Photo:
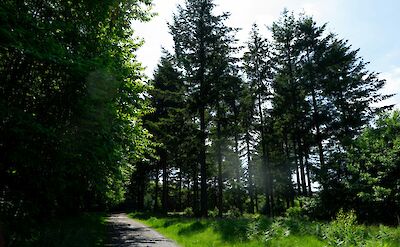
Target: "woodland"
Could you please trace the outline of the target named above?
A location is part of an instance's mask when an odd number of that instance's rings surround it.
[[[74,217],[83,213],[119,210],[183,215],[193,217],[221,219],[260,215],[272,220],[292,213],[307,220],[328,221],[349,211],[359,224],[383,224],[394,227],[400,223],[400,112],[384,102],[393,95],[381,94],[386,81],[378,72],[370,71],[367,63],[349,41],[327,30],[327,24],[316,22],[313,17],[284,10],[279,18],[268,28],[254,24],[246,42],[242,44],[237,39],[238,28],[228,26],[229,13],[216,13],[214,0],[188,0],[177,7],[168,26],[174,42],[173,49],[164,51],[152,78],[146,77],[142,66],[135,53],[142,43],[134,34],[134,21],[149,21],[154,14],[151,10],[152,0],[53,0],[47,1],[17,0],[3,0],[0,4],[0,230],[9,246],[30,246],[38,237],[36,226],[58,219]]]

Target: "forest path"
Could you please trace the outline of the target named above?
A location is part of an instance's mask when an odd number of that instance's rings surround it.
[[[160,247],[179,247],[176,243],[166,238],[159,233],[152,229],[130,218],[124,213],[120,213],[118,214],[114,214],[109,217],[107,221],[108,225],[109,237],[110,235],[109,242],[104,246],[109,247],[151,247],[155,246]]]

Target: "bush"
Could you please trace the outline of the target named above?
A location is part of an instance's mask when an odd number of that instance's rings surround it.
[[[230,218],[237,218],[242,216],[242,215],[239,209],[235,207],[232,207],[231,210],[230,208],[226,214],[227,217]]]
[[[219,212],[218,208],[215,207],[214,210],[208,210],[208,216],[212,218],[216,218],[217,217]]]
[[[285,218],[284,219],[284,224],[289,228],[291,233],[296,235],[303,236],[310,235],[317,236],[321,236],[322,228],[322,223],[311,221],[310,221],[305,217],[301,218],[291,217],[287,217]]]
[[[193,209],[190,207],[188,207],[184,209],[183,213],[184,215],[189,217],[193,217],[194,215]]]
[[[253,240],[258,239],[261,234],[260,223],[258,220],[252,220],[248,223],[246,231],[246,236],[248,240]]]
[[[366,242],[366,233],[362,226],[357,225],[357,218],[355,212],[351,211],[346,213],[342,210],[340,210],[337,215],[335,220],[329,224],[325,225],[325,226],[322,232],[323,236],[322,236],[327,242],[329,246],[365,246]]]
[[[316,219],[323,219],[325,220],[331,217],[330,215],[330,211],[327,212],[326,207],[322,203],[320,196],[316,195],[312,197],[302,197],[301,201],[302,199],[303,206],[301,209],[303,215],[307,215],[309,218]]]
[[[304,217],[304,210],[300,207],[296,206],[298,207],[291,207],[287,209],[285,215],[287,216],[285,217],[292,218],[300,218]]]
[[[284,217],[283,218],[280,217],[275,220],[274,221],[271,226],[270,229],[265,232],[264,241],[267,243],[274,239],[280,239],[288,237],[290,235],[290,231],[289,227],[286,226]]]

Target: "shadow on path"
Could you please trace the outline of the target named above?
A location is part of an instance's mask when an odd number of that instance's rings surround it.
[[[109,247],[151,247],[155,246],[160,247],[179,247],[172,241],[167,239],[157,232],[150,228],[129,218],[126,214],[114,214],[108,218],[108,222],[109,242],[104,246]]]

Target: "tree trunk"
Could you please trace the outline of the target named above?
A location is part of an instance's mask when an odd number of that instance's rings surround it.
[[[268,175],[269,175],[268,179],[269,183],[269,189],[270,201],[269,199],[270,205],[270,217],[274,217],[275,212],[274,211],[275,206],[274,199],[274,188],[273,184],[272,173],[269,161],[267,164],[268,164],[269,171]],[[268,148],[267,150],[267,157],[269,157]]]
[[[195,215],[199,215],[200,211],[199,210],[199,192],[198,175],[198,168],[196,167],[194,172],[193,183],[193,210],[195,214]]]
[[[206,121],[205,117],[206,103],[205,96],[206,98],[205,71],[206,61],[206,57],[205,42],[204,37],[205,35],[203,13],[204,13],[206,9],[206,3],[202,2],[200,14],[201,17],[199,21],[199,38],[200,36],[199,45],[200,65],[199,67],[198,76],[200,87],[200,108],[200,146],[201,144],[199,157],[200,167],[201,183],[200,212],[201,216],[206,217],[208,213],[207,200],[207,175],[206,152]]]
[[[179,174],[178,191],[178,208],[177,206],[178,211],[182,211],[182,169],[183,168],[179,167]]]
[[[293,144],[295,160],[296,172],[296,177],[297,187],[298,195],[301,195],[301,184],[299,172],[299,161],[297,152],[296,143],[294,142]]]
[[[290,168],[289,167],[288,174],[288,192],[287,190],[288,195],[287,195],[291,206],[294,206],[294,201],[295,193],[292,184],[292,173]],[[291,167],[289,166],[290,158],[290,151],[287,133],[284,137],[284,141],[286,157],[286,164],[289,164],[286,166]]]
[[[247,131],[246,136],[246,145],[248,169],[248,183],[250,202],[250,213],[254,214],[254,195],[253,178],[253,174],[251,161],[250,142],[250,135]]]
[[[160,165],[162,169],[163,173],[162,178],[162,203],[163,211],[168,212],[169,207],[168,202],[168,179],[167,162],[166,157],[167,159],[166,153],[163,149],[160,154]]]
[[[302,145],[300,139],[299,141],[299,158],[300,164],[299,162],[301,180],[302,190],[302,195],[305,196],[307,195],[307,188],[305,176],[304,160],[303,159],[304,157]]]
[[[158,200],[159,184],[159,162],[155,162],[157,163],[156,166],[155,183],[154,201],[154,205],[153,209],[156,213],[159,209]]]
[[[272,185],[273,187],[272,180],[271,171],[270,167],[268,163],[267,150],[265,137],[264,124],[264,118],[262,110],[262,105],[261,92],[259,92],[258,95],[258,106],[260,121],[261,144],[262,148],[262,166],[265,170],[265,190],[266,208],[266,212],[271,218],[273,214],[272,210],[273,212],[271,197]],[[261,91],[261,82],[259,82],[259,91]],[[258,208],[257,198],[256,200],[257,208]]]
[[[305,161],[305,165],[307,176],[308,188],[308,192],[309,196],[312,196],[312,185],[311,183],[310,172],[308,158],[308,154],[306,154]]]
[[[199,160],[200,164],[201,184],[200,183],[201,190],[200,201],[201,199],[200,206],[200,212],[201,216],[206,217],[207,217],[208,210],[207,205],[207,177],[206,156],[206,138],[205,127],[206,129],[205,120],[205,110],[204,106],[202,106],[200,111],[201,117],[200,116],[201,122],[200,126],[201,134],[201,147]]]
[[[315,90],[316,89],[312,88],[312,94],[313,114],[314,125],[316,129],[316,135],[318,148],[319,154],[320,167],[322,172],[324,174],[326,170],[324,158],[324,154],[322,142],[322,138],[320,129],[319,116]]]
[[[217,117],[217,152],[218,172],[218,204],[217,202],[218,208],[218,213],[219,217],[222,217],[223,211],[223,190],[222,171],[222,160],[221,141],[221,137],[222,139],[221,132],[221,123],[220,118],[221,116],[219,103],[218,102]]]
[[[241,164],[239,150],[239,139],[238,132],[239,131],[235,130],[234,141],[235,139],[235,154],[237,155],[238,159],[238,163],[236,167],[235,168],[235,175],[236,179],[235,188],[235,203],[242,214],[243,212],[243,208],[241,199],[239,191],[240,190],[240,186],[241,176],[240,178]],[[236,104],[235,102],[233,106],[234,110],[234,117],[235,121],[234,122],[235,126],[238,126],[238,117],[239,113]]]
[[[258,196],[258,190],[256,185],[255,180],[253,180],[254,182],[253,181],[254,185],[254,192],[255,208],[255,212],[258,213],[259,211]]]
[[[320,129],[320,119],[317,100],[316,97],[316,93],[315,89],[316,83],[315,77],[312,70],[309,71],[312,97],[313,115],[313,120],[314,126],[316,130],[316,136],[319,154],[320,167],[323,173],[324,173],[326,168],[325,167],[324,154],[322,142],[322,137]],[[311,63],[310,54],[310,52],[308,48],[307,51],[307,58],[309,63]]]

